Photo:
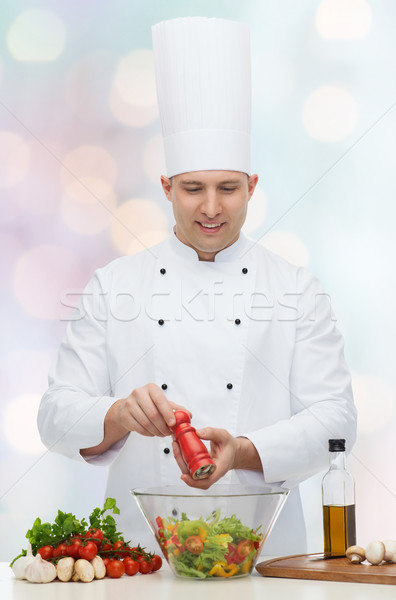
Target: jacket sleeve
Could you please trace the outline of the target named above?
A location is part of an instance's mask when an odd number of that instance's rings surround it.
[[[298,269],[297,274],[297,311],[294,350],[288,379],[279,383],[290,392],[290,418],[281,420],[265,428],[244,434],[255,446],[260,456],[266,483],[282,482],[285,487],[290,488],[328,466],[328,440],[332,438],[346,438],[347,453],[351,450],[356,438],[356,411],[353,401],[350,374],[344,358],[344,350],[343,339],[337,328],[329,299],[314,276],[304,269]]]
[[[79,304],[71,318],[56,358],[49,372],[49,387],[41,401],[38,414],[38,426],[42,441],[51,450],[81,461],[85,460],[80,454],[80,449],[95,446],[103,440],[105,415],[110,407],[117,399],[113,397],[108,370],[106,352],[106,335],[107,313],[105,294],[101,281],[102,275],[99,269],[84,290],[80,298]],[[126,437],[99,458],[92,457],[88,462],[108,463],[126,441]]]

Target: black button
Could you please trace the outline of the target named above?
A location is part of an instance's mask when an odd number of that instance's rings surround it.
[[[165,454],[169,454],[170,452],[170,450],[167,446],[165,449],[164,447],[164,452]]]
[[[161,318],[158,322],[158,323],[161,327],[164,323],[164,320],[162,319]]]
[[[230,391],[233,387],[233,384],[232,383],[229,383],[228,382],[227,387]]]
[[[161,267],[160,272],[163,276],[166,272],[166,269],[165,268],[162,268]]]
[[[246,267],[242,269],[242,273],[245,274],[249,273],[248,272],[248,270]]]
[[[165,382],[164,384],[161,385],[163,386],[161,386],[163,390],[166,390],[168,386],[167,385]]]
[[[236,320],[235,318],[235,323],[236,325],[240,325],[241,321],[241,320],[237,318]]]

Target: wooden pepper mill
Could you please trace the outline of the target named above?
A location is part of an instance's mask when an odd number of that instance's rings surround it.
[[[174,413],[176,422],[172,429],[176,440],[179,445],[182,456],[187,465],[193,479],[198,480],[206,478],[215,471],[216,466],[211,458],[205,445],[197,435],[195,429],[191,424],[189,414],[182,410],[176,410]]]

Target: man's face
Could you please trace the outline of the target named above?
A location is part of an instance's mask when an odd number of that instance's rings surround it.
[[[171,181],[165,176],[161,176],[161,182],[168,200],[172,202],[176,225],[176,234],[179,240],[196,250],[200,260],[213,261],[216,254],[236,241],[246,217],[248,202],[254,191],[258,180],[258,175],[248,176],[244,173],[233,171],[195,171],[174,176]]]

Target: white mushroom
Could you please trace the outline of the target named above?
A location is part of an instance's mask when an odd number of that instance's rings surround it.
[[[385,549],[385,553],[384,560],[387,561],[396,563],[396,540],[386,540],[382,543],[384,543]]]
[[[366,549],[366,557],[367,561],[374,565],[378,565],[384,560],[385,552],[385,545],[380,541],[376,540],[369,543]]]
[[[346,556],[350,561],[351,562],[355,564],[358,564],[364,561],[366,557],[365,551],[363,547],[356,545],[354,545],[349,547],[346,551]]]
[[[94,577],[97,579],[102,579],[105,577],[106,573],[106,568],[102,558],[100,556],[96,555],[90,562],[94,569]]]
[[[75,575],[83,582],[91,582],[94,578],[94,568],[92,564],[88,560],[82,559],[78,559],[75,563],[74,567],[75,571]],[[73,575],[73,581],[77,581],[76,580]]]
[[[65,557],[60,559],[56,567],[57,571],[57,576],[59,580],[63,582],[67,582],[71,580],[73,574],[74,568],[74,558],[70,557]]]

